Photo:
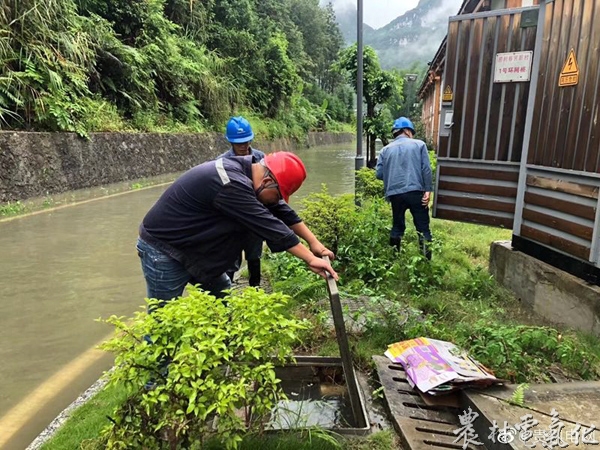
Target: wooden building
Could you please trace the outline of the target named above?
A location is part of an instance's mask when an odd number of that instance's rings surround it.
[[[449,19],[449,28],[442,55],[436,55],[438,62],[443,58],[443,71],[440,75],[439,128],[437,135],[438,169],[434,211],[434,217],[507,227],[513,230],[513,247],[600,286],[600,216],[598,207],[600,182],[600,103],[599,90],[600,0],[543,0],[535,2],[492,1],[487,5],[480,1],[471,14],[463,12]],[[423,84],[421,92],[431,89]]]
[[[422,113],[421,120],[424,125],[426,134],[425,139],[428,142],[436,143],[439,129],[440,107],[442,95],[441,84],[444,68],[446,52],[446,44],[447,40],[445,37],[432,60],[428,62],[429,68],[427,73],[418,91],[418,95],[422,102]],[[456,15],[462,15],[501,9],[505,9],[518,8],[538,4],[540,0],[465,0]]]

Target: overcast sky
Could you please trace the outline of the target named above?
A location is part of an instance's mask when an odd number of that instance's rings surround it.
[[[409,10],[417,6],[420,0],[363,0],[363,17],[365,23],[374,28],[379,28],[384,26],[397,17]],[[331,0],[336,11],[347,8],[353,8],[356,10],[357,0]],[[456,13],[463,0],[445,0],[445,2],[456,4]],[[321,0],[321,4],[326,4],[329,0]]]

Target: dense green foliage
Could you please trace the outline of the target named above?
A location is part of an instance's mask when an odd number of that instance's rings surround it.
[[[252,288],[233,292],[222,301],[194,287],[189,287],[187,296],[173,300],[150,315],[139,311],[132,320],[112,317],[106,321],[115,326],[115,336],[102,347],[115,354],[115,368],[109,375],[111,385],[124,386],[128,392],[127,400],[120,404],[112,417],[112,424],[105,430],[106,448],[202,448],[208,437],[215,437],[227,448],[237,448],[246,432],[262,430],[282,393],[273,367],[290,361],[292,344],[304,326],[302,322],[281,313],[288,299],[283,294],[267,294]]]
[[[600,355],[596,340],[588,343],[585,337],[570,331],[540,326],[521,313],[519,302],[496,283],[486,268],[490,241],[506,238],[503,231],[487,227],[432,220],[433,258],[429,263],[419,251],[417,235],[409,220],[401,251],[397,253],[388,243],[392,208],[382,200],[382,186],[372,170],[362,168],[358,176],[358,190],[361,197],[360,206],[356,206],[351,196],[332,197],[325,190],[306,199],[302,217],[314,233],[337,254],[333,265],[340,276],[339,288],[342,298],[355,299],[361,307],[352,313],[365,325],[363,332],[352,338],[353,351],[359,362],[368,367],[372,354],[383,354],[388,344],[421,336],[446,340],[463,347],[473,356],[496,372],[497,376],[516,382],[549,382],[552,370],[574,379],[598,379],[600,375]],[[287,254],[270,255],[275,288],[292,295],[299,313],[310,319],[314,327],[304,335],[302,351],[331,354],[337,347],[323,324],[327,314],[319,300],[325,296],[317,277]]]
[[[0,127],[9,129],[62,130],[75,131],[83,135],[89,131],[112,130],[189,130],[220,129],[229,114],[249,114],[295,126],[305,133],[308,129],[327,128],[331,122],[351,122],[352,98],[340,75],[331,69],[343,44],[332,7],[320,8],[318,0],[223,0],[7,0],[0,9]],[[299,132],[291,128],[282,131],[287,135]]]

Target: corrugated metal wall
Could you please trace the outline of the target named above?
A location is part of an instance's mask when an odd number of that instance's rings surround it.
[[[443,89],[450,87],[453,94],[452,101],[442,105],[438,154],[438,178],[434,208],[435,217],[509,227],[513,227],[513,246],[600,285],[600,0],[547,0],[539,3],[537,27],[522,26],[536,8],[496,11],[454,17],[450,19]],[[493,83],[494,59],[497,53],[533,50],[533,63],[530,82]],[[579,81],[568,86],[559,86],[563,70],[573,66],[571,51],[579,70],[568,77]],[[445,114],[453,110],[453,123],[444,130]]]
[[[495,55],[499,53],[534,50],[537,27],[522,27],[522,11],[535,11],[536,7],[523,10],[498,11],[459,16],[450,19],[443,90],[449,86],[452,92],[452,101],[442,105],[442,119],[439,127],[442,131],[445,111],[453,111],[453,123],[447,136],[440,135],[438,146],[438,179],[433,213],[435,217],[508,227],[512,228],[514,214],[529,89],[529,83],[493,83],[493,67]]]
[[[527,126],[528,141],[526,162],[521,169],[514,229],[514,234],[584,261],[593,262],[598,268],[598,232],[600,220],[598,216],[598,194],[600,183],[600,135],[598,89],[600,78],[599,62],[600,26],[600,0],[557,0],[545,3],[543,31],[539,59],[539,74],[535,83],[535,97]],[[559,87],[559,77],[572,49],[579,69],[579,82],[576,86]]]
[[[600,23],[597,16],[600,12],[600,3],[596,0],[556,0],[546,5],[543,41],[528,157],[528,164],[599,173],[600,163],[599,159],[600,135],[597,125],[598,119],[598,88],[600,77],[599,63]],[[572,87],[558,87],[559,75],[571,49],[574,50],[580,71],[579,84]]]

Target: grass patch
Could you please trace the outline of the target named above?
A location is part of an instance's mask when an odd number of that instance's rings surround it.
[[[373,180],[362,181],[375,196],[364,197],[361,208],[353,208],[352,198],[332,197],[325,191],[307,198],[308,204],[301,214],[307,224],[337,256],[334,266],[340,275],[339,289],[342,299],[363,298],[361,309],[356,313],[364,320],[364,332],[349,337],[356,361],[366,370],[371,364],[371,354],[383,354],[390,343],[422,336],[450,341],[466,349],[474,357],[494,371],[500,377],[516,383],[551,382],[553,371],[559,371],[566,379],[600,380],[600,339],[563,327],[553,325],[522,307],[518,299],[495,281],[488,271],[488,264],[491,242],[511,239],[511,231],[491,227],[433,219],[431,225],[434,238],[432,262],[428,262],[420,255],[417,236],[409,216],[400,255],[388,246],[391,209],[377,194],[377,187]],[[327,305],[314,313],[315,292],[306,289],[318,279],[286,254],[269,255],[274,287],[295,297],[295,314],[302,314],[314,323],[314,330],[302,347],[302,351],[321,355],[338,354],[335,336],[322,329],[321,321],[310,317],[325,312]]]
[[[100,391],[86,403],[74,411],[65,424],[53,437],[41,447],[41,450],[70,450],[83,448],[87,448],[91,449],[95,448],[94,440],[98,438],[100,432],[109,422],[107,418],[112,415],[116,407],[124,402],[127,396],[126,389],[122,387],[111,386]]]
[[[109,425],[109,419],[117,407],[125,402],[127,395],[124,387],[109,386],[100,391],[84,405],[77,409],[53,437],[41,446],[40,450],[100,450],[105,448],[104,440],[100,437],[102,429]],[[391,430],[385,430],[366,437],[345,437],[319,429],[310,429],[299,432],[281,432],[276,434],[258,435],[249,435],[245,437],[240,446],[240,450],[387,450],[401,449],[397,435]],[[219,450],[224,449],[222,443],[212,440],[206,444],[205,450]]]

